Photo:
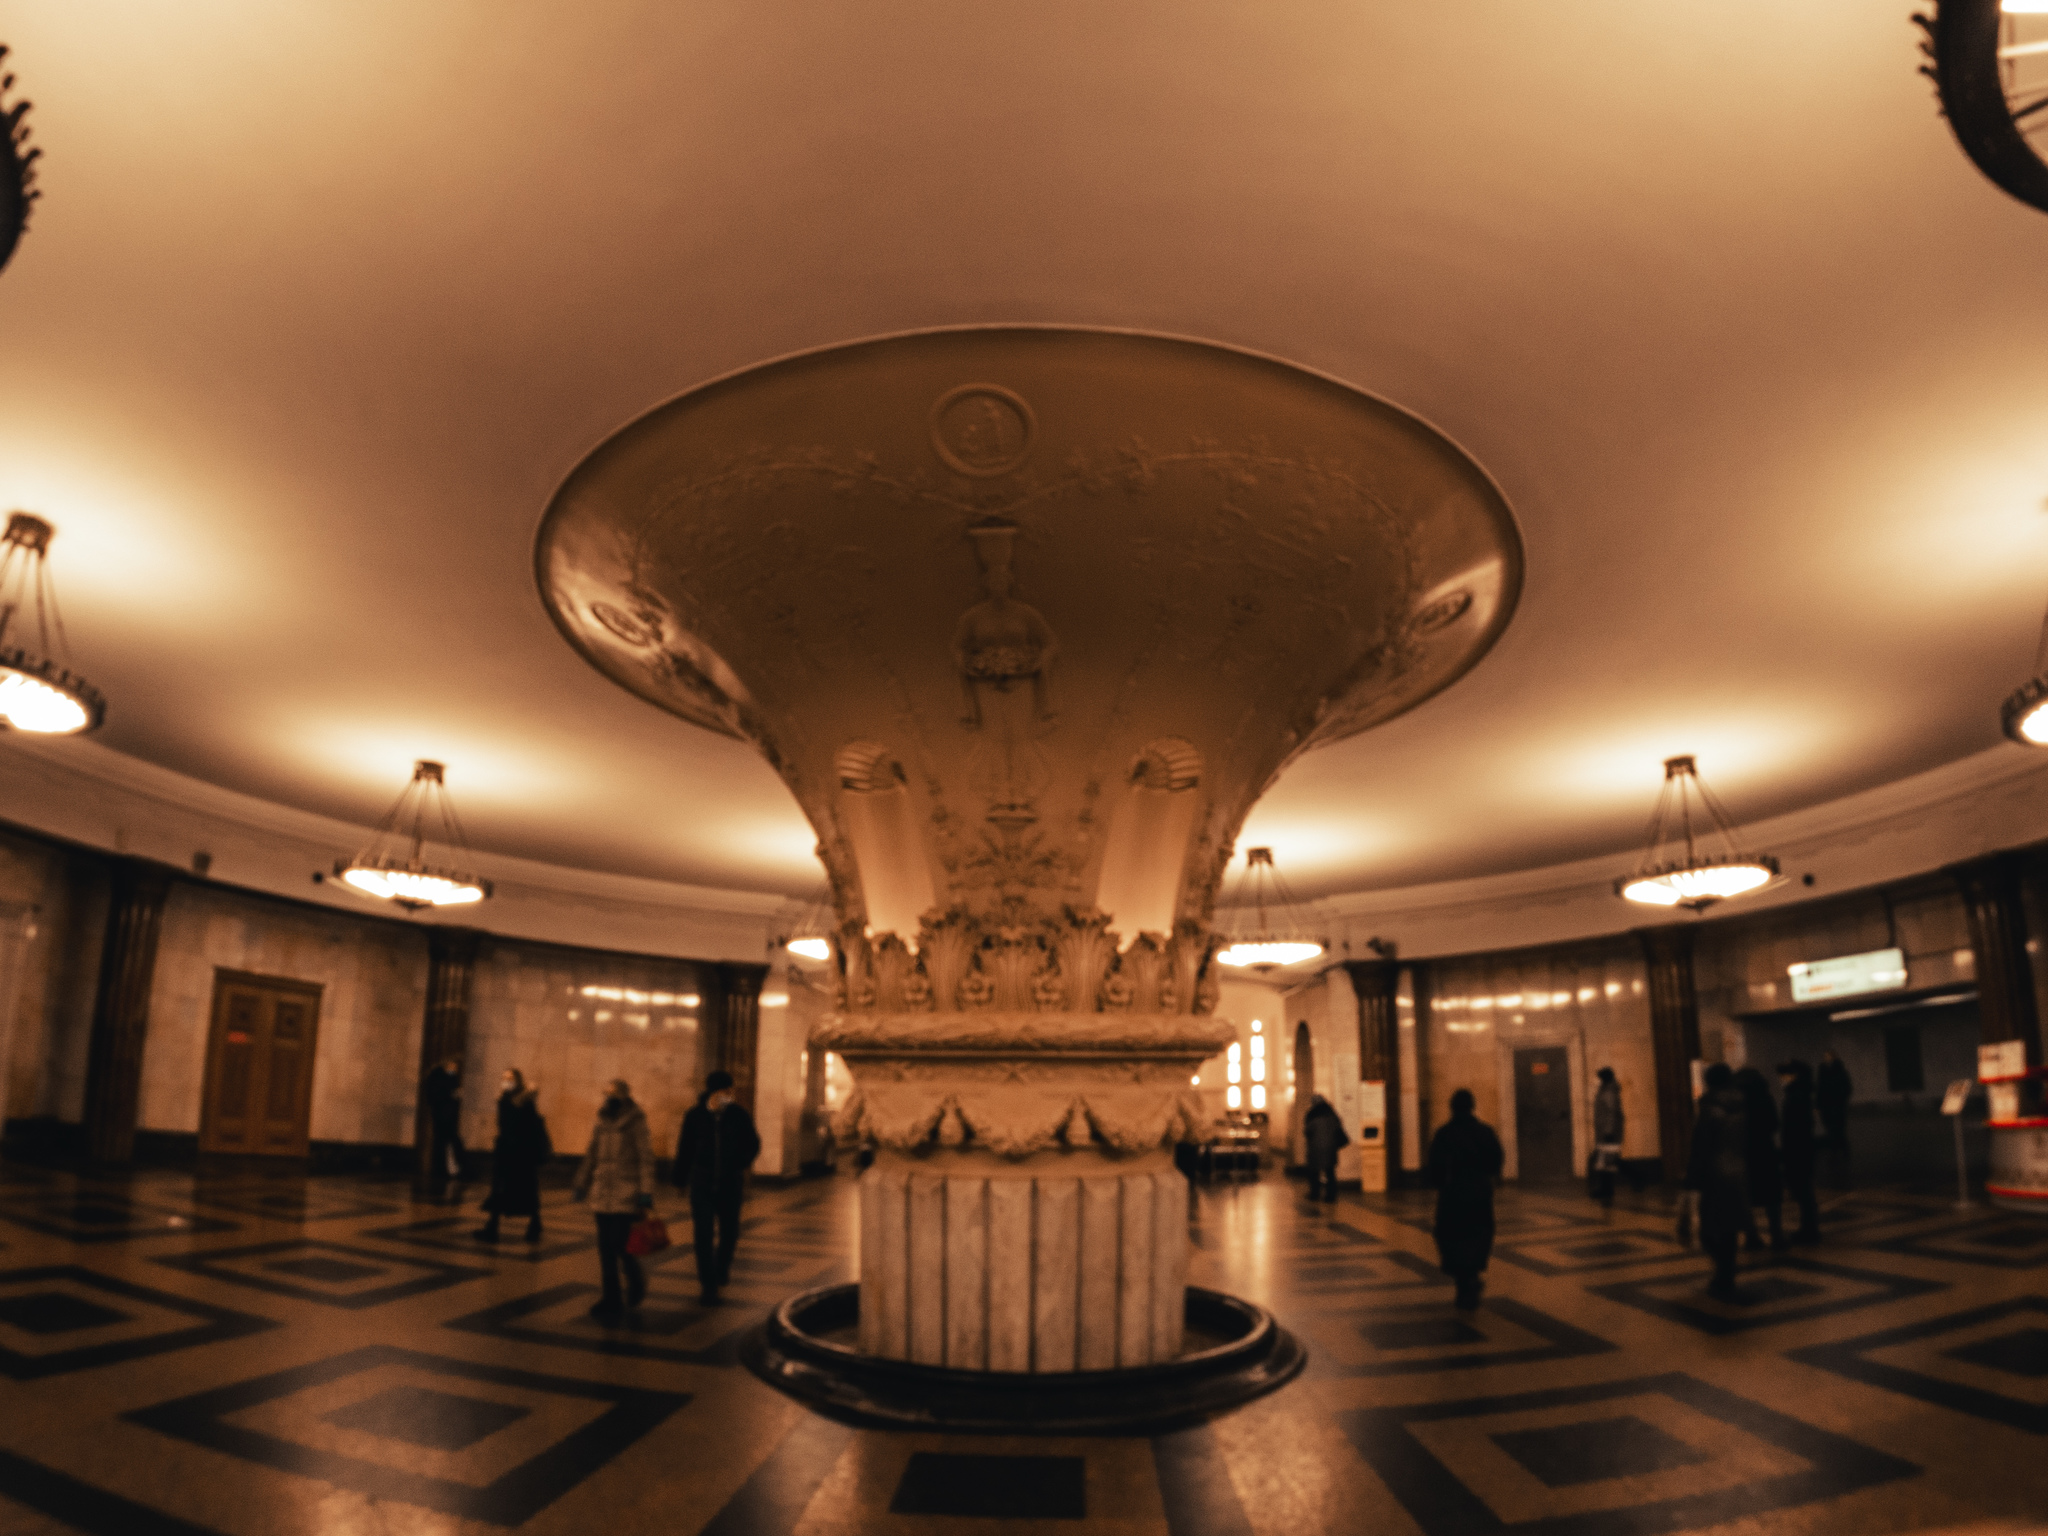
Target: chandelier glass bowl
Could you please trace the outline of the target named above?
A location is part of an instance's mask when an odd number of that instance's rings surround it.
[[[80,734],[104,723],[105,700],[98,690],[72,672],[56,657],[67,645],[47,567],[47,551],[55,531],[50,523],[27,512],[12,512],[0,544],[0,722],[13,729],[39,734]],[[34,644],[25,630],[32,611],[35,625]]]
[[[1301,963],[1322,954],[1327,946],[1320,940],[1309,936],[1299,919],[1295,902],[1279,877],[1270,847],[1256,847],[1247,851],[1246,863],[1231,901],[1237,923],[1242,923],[1249,908],[1249,928],[1232,927],[1232,941],[1214,957],[1225,967],[1251,969],[1262,974],[1282,966]]]
[[[1702,910],[1715,902],[1759,890],[1778,877],[1781,867],[1773,856],[1740,852],[1735,828],[1726,811],[1699,778],[1693,756],[1680,756],[1665,760],[1665,780],[1652,819],[1642,864],[1632,873],[1615,881],[1615,890],[1622,898],[1648,905]],[[1701,837],[1719,838],[1721,852],[1701,851]],[[1704,826],[1696,830],[1694,812],[1696,799]]]
[[[354,859],[337,861],[333,872],[341,882],[363,895],[388,901],[408,911],[480,902],[492,894],[491,882],[462,869],[432,864],[425,860],[429,809],[435,810],[443,842],[466,859],[469,850],[445,787],[445,765],[429,760],[416,761],[412,778],[377,828],[372,840]]]

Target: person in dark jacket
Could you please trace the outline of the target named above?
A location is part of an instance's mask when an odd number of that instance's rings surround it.
[[[1760,1069],[1746,1065],[1734,1073],[1734,1083],[1744,1097],[1746,1183],[1751,1216],[1745,1235],[1745,1247],[1754,1253],[1763,1246],[1755,1224],[1754,1211],[1759,1206],[1765,1210],[1772,1252],[1784,1252],[1788,1246],[1783,1230],[1782,1213],[1784,1194],[1777,1140],[1778,1116],[1775,1096]]]
[[[1475,1311],[1480,1304],[1483,1273],[1488,1266],[1495,1228],[1493,1208],[1494,1189],[1504,1167],[1504,1151],[1494,1130],[1476,1118],[1474,1095],[1462,1087],[1450,1097],[1451,1119],[1432,1137],[1426,1175],[1437,1191],[1434,1231],[1442,1269],[1456,1282],[1456,1307]]]
[[[545,1121],[537,1107],[537,1085],[529,1085],[515,1067],[504,1072],[497,1107],[497,1134],[493,1149],[491,1190],[482,1207],[489,1215],[483,1227],[473,1234],[479,1241],[498,1242],[502,1217],[528,1217],[524,1240],[535,1245],[542,1239],[539,1193],[539,1172],[554,1154]]]
[[[1315,1094],[1303,1122],[1309,1183],[1308,1199],[1335,1202],[1337,1198],[1337,1180],[1336,1171],[1338,1152],[1350,1141],[1338,1113],[1323,1096]]]
[[[1708,1290],[1721,1299],[1732,1299],[1736,1293],[1736,1267],[1739,1242],[1750,1219],[1746,1159],[1745,1099],[1726,1064],[1716,1063],[1705,1070],[1705,1091],[1699,1101],[1684,1188],[1697,1196],[1699,1240],[1715,1266]]]
[[[1781,1161],[1786,1189],[1800,1209],[1800,1225],[1791,1240],[1797,1243],[1816,1243],[1820,1240],[1819,1209],[1815,1189],[1816,1148],[1813,1075],[1810,1066],[1802,1060],[1796,1059],[1783,1063],[1778,1070],[1784,1087],[1781,1133]]]
[[[1817,1075],[1815,1099],[1824,1135],[1824,1145],[1833,1150],[1847,1152],[1849,1148],[1846,1125],[1848,1106],[1853,1095],[1853,1082],[1847,1069],[1832,1050],[1823,1052]]]
[[[1591,1184],[1593,1196],[1610,1214],[1615,1194],[1616,1178],[1620,1170],[1625,1130],[1625,1117],[1620,1086],[1613,1068],[1604,1065],[1597,1073],[1599,1084],[1593,1103],[1594,1146]]]
[[[738,1239],[746,1175],[762,1146],[750,1113],[733,1096],[734,1078],[727,1072],[718,1069],[707,1076],[705,1090],[683,1119],[673,1166],[673,1182],[689,1194],[693,1221],[695,1254],[701,1297],[705,1304],[714,1304],[729,1277]]]
[[[438,1190],[448,1179],[452,1160],[453,1175],[459,1184],[463,1178],[466,1152],[460,1134],[462,1061],[460,1057],[450,1056],[435,1064],[428,1072],[422,1082],[421,1096],[427,1110],[431,1140],[428,1174],[430,1185]]]

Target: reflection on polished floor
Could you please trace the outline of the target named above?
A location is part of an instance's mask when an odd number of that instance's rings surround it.
[[[852,1276],[855,1193],[850,1177],[758,1191],[728,1301],[700,1308],[684,1249],[665,1254],[636,1330],[605,1333],[583,1315],[596,1287],[587,1219],[555,1191],[544,1244],[476,1245],[468,1211],[420,1204],[391,1182],[145,1172],[115,1183],[0,1163],[0,1536],[75,1530],[124,1536],[454,1531],[803,1533],[1049,1530],[1204,1535],[1359,1531],[1454,1536],[1483,1531],[1852,1533],[2011,1526],[2048,1508],[2048,1222],[1952,1206],[1934,1189],[1886,1188],[1837,1200],[1824,1247],[1748,1268],[1737,1305],[1706,1296],[1702,1259],[1676,1246],[1654,1202],[1601,1215],[1571,1193],[1506,1193],[1486,1306],[1462,1316],[1430,1261],[1426,1196],[1360,1197],[1312,1208],[1277,1178],[1197,1194],[1194,1280],[1266,1302],[1311,1345],[1309,1374],[1276,1395],[1208,1425],[1151,1439],[1005,1440],[860,1432],[813,1416],[758,1383],[737,1362],[737,1343],[774,1299]]]

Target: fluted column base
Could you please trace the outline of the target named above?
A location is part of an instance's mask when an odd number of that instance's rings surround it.
[[[1186,1182],[1164,1150],[1117,1159],[1084,1148],[1013,1161],[978,1152],[882,1153],[861,1179],[860,1349],[875,1356],[955,1369],[1051,1373],[1145,1365],[1173,1359],[1182,1351],[1188,1258]]]

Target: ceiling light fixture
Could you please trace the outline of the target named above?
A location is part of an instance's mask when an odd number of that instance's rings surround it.
[[[415,762],[412,778],[378,826],[370,843],[352,860],[337,860],[334,873],[341,881],[362,894],[389,901],[411,912],[429,906],[461,905],[480,901],[492,895],[492,882],[458,869],[431,865],[423,860],[429,802],[437,813],[443,841],[466,860],[471,854],[444,784],[445,765],[428,759]],[[386,852],[387,839],[402,843],[410,838],[410,853]]]
[[[1255,847],[1247,851],[1246,863],[1228,905],[1240,922],[1249,907],[1252,917],[1251,928],[1235,932],[1229,945],[1215,956],[1219,963],[1234,968],[1249,968],[1261,974],[1322,955],[1326,947],[1322,941],[1309,936],[1298,915],[1297,905],[1278,873],[1270,847]]]
[[[60,663],[50,644],[53,627],[61,653],[69,650],[47,567],[47,550],[55,531],[50,522],[20,510],[10,515],[4,536],[0,536],[0,721],[15,729],[41,734],[78,734],[100,726],[106,714],[103,695]],[[37,649],[23,645],[19,622],[32,602],[35,616]]]
[[[2037,647],[2034,675],[2004,701],[2000,711],[2001,725],[2006,736],[2018,743],[2028,746],[2048,746],[2048,615],[2044,615],[2041,635]]]
[[[1682,906],[1697,912],[1717,901],[1761,889],[1780,874],[1779,861],[1775,857],[1739,852],[1735,827],[1724,808],[1699,777],[1693,756],[1667,758],[1664,764],[1665,778],[1652,818],[1642,864],[1634,873],[1615,880],[1616,894],[1631,901],[1658,906]],[[1709,827],[1695,834],[1691,797],[1696,793]],[[1698,841],[1718,832],[1723,852],[1702,854]]]
[[[40,156],[40,150],[28,147],[28,131],[24,118],[31,104],[23,101],[9,110],[4,101],[5,92],[13,85],[14,76],[0,72],[0,269],[6,266],[27,224],[31,205],[39,195],[35,187],[34,163]],[[9,49],[0,44],[0,62],[4,62]]]
[[[784,935],[775,940],[776,945],[798,958],[817,962],[830,961],[833,955],[831,936],[835,930],[836,918],[828,888],[819,891],[800,913]]]
[[[1932,13],[1913,17],[1925,32],[1921,72],[1935,81],[1941,108],[1960,147],[1983,174],[2008,194],[2035,208],[2048,212],[2048,0],[1939,0]]]

